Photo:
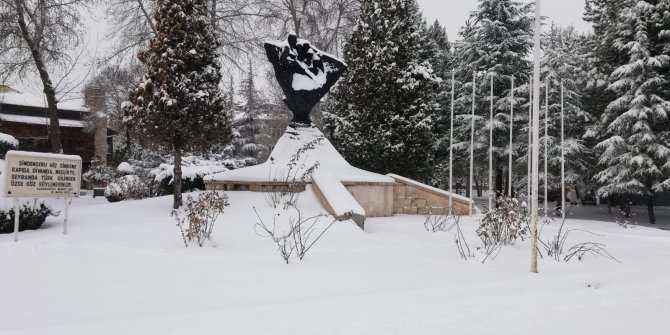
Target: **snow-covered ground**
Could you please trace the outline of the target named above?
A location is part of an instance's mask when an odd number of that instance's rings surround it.
[[[494,261],[460,260],[451,233],[426,233],[422,215],[367,219],[365,232],[350,222],[337,223],[303,260],[284,265],[271,241],[254,234],[252,204],[260,208],[263,216],[269,213],[262,193],[228,192],[231,205],[219,219],[215,231],[217,246],[184,248],[174,220],[170,216],[171,197],[108,204],[103,197],[75,199],[70,211],[70,235],[61,235],[62,218],[50,218],[41,230],[21,232],[19,243],[14,243],[10,234],[0,236],[0,334],[352,334],[667,334],[670,307],[670,232],[646,227],[622,228],[611,222],[569,220],[570,228],[585,228],[604,236],[574,232],[567,244],[588,240],[605,243],[608,250],[623,263],[587,256],[584,260],[561,264],[549,259],[540,260],[540,274],[529,273],[529,245],[527,241],[504,249]],[[311,214],[322,210],[308,190],[299,204]],[[477,245],[474,217],[461,224],[471,246]],[[542,229],[545,240],[556,228],[555,224]]]

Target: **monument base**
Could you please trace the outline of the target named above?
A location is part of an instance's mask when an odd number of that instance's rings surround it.
[[[208,190],[265,192],[303,192],[308,185],[312,187],[325,209],[337,217],[342,215],[335,212],[348,206],[331,194],[338,194],[322,188],[344,187],[350,193],[358,204],[351,204],[350,208],[363,209],[365,213],[356,213],[366,217],[385,217],[397,214],[441,215],[448,214],[450,206],[454,215],[467,215],[473,200],[434,188],[400,176],[392,175],[383,175],[359,169],[350,165],[314,125],[307,127],[289,127],[277,143],[268,160],[258,165],[211,175],[205,178],[205,185]],[[328,182],[314,183],[312,179],[312,173],[328,174],[333,177]]]

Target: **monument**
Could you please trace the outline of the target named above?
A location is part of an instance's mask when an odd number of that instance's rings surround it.
[[[345,63],[334,56],[317,49],[308,42],[290,34],[285,41],[264,43],[268,60],[272,63],[276,78],[285,95],[284,102],[293,115],[292,120],[283,136],[279,139],[268,160],[258,165],[224,172],[204,177],[207,190],[271,192],[302,192],[309,185],[325,209],[337,218],[351,219],[362,228],[365,217],[381,217],[396,214],[445,214],[449,212],[447,207],[451,207],[454,214],[465,215],[473,201],[396,175],[383,175],[367,171],[351,166],[317,128],[311,122],[310,111],[330,90],[347,68]],[[309,173],[307,177],[296,182],[295,176],[303,176]],[[298,160],[296,154],[302,155]]]
[[[266,42],[264,45],[268,59],[273,66],[276,78],[285,95],[284,102],[293,115],[291,123],[293,127],[307,126],[311,125],[310,113],[313,108],[330,90],[347,68],[344,62],[311,46],[310,42],[297,38],[295,34],[290,34],[285,42]]]

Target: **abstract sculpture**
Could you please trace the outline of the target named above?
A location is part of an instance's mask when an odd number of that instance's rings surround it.
[[[309,114],[313,108],[337,81],[346,69],[344,62],[327,53],[323,52],[312,46],[309,41],[299,39],[293,34],[289,34],[287,41],[278,43],[266,42],[264,45],[268,59],[272,63],[277,80],[285,95],[284,102],[293,115],[291,123],[292,127],[309,126],[311,122]]]

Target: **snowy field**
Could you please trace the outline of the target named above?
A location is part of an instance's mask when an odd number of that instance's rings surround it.
[[[11,235],[0,235],[0,334],[378,334],[667,334],[670,309],[670,232],[646,227],[622,228],[611,222],[571,220],[568,227],[588,229],[603,236],[574,233],[567,244],[583,241],[602,242],[620,262],[588,256],[581,262],[560,263],[546,258],[539,263],[540,274],[529,273],[529,245],[527,241],[504,249],[494,261],[460,260],[451,233],[426,233],[422,215],[369,219],[363,232],[350,222],[337,223],[302,261],[284,265],[272,242],[253,233],[255,218],[250,206],[268,207],[261,193],[229,192],[231,205],[215,227],[216,246],[185,248],[170,213],[171,197],[109,204],[102,198],[76,198],[71,208],[70,235],[61,235],[62,218],[50,218],[41,230],[21,232],[19,243],[14,243]],[[477,245],[474,217],[461,224],[471,246]],[[301,205],[315,213],[321,210],[308,190],[301,198]],[[543,229],[544,240],[555,230],[557,223]]]

